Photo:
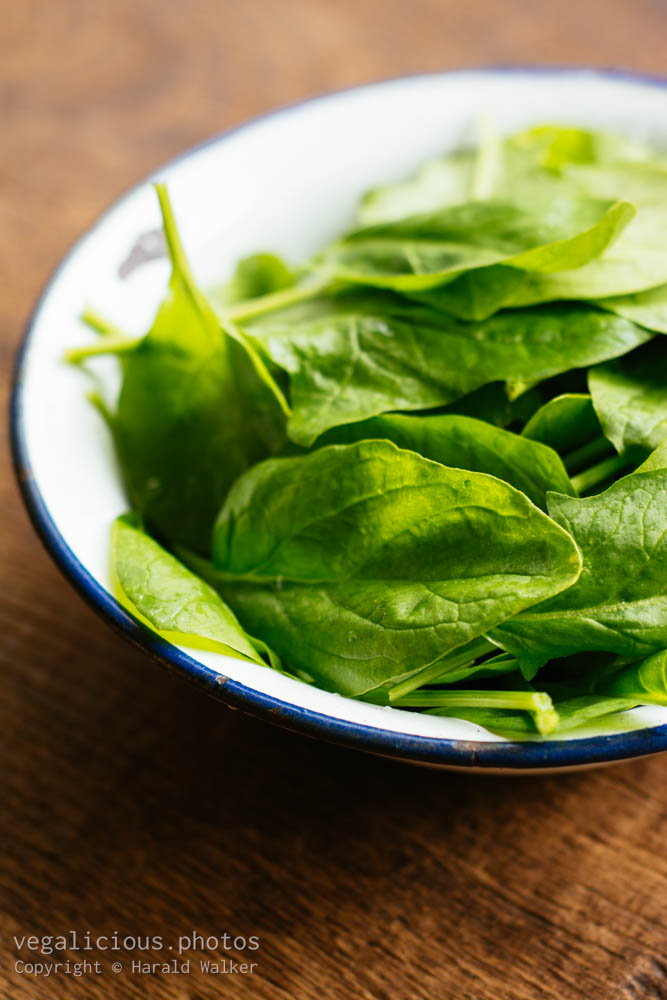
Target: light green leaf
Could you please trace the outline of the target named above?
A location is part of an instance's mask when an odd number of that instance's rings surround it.
[[[465,271],[500,263],[530,271],[549,273],[580,267],[601,253],[622,231],[635,214],[630,202],[604,202],[593,199],[562,196],[536,202],[477,201],[447,208],[438,212],[365,228],[352,233],[328,249],[316,260],[315,265],[337,279],[405,292],[423,291],[446,283]]]
[[[667,283],[654,288],[628,295],[600,299],[598,303],[601,307],[627,318],[653,331],[660,333],[667,333]]]
[[[265,653],[274,666],[279,667],[279,662],[263,642],[252,639],[246,634],[232,612],[212,587],[189,570],[151,538],[137,527],[132,516],[122,516],[113,523],[111,557],[114,592],[123,605],[144,624],[172,643],[229,655],[267,666],[259,652]]]
[[[240,260],[230,281],[213,293],[216,302],[222,306],[228,306],[271,294],[292,287],[295,283],[295,275],[281,258],[273,254],[264,252],[251,255]]]
[[[382,186],[369,191],[363,196],[359,210],[359,224],[365,226],[387,222],[465,201],[470,197],[474,169],[477,157],[474,151],[460,151],[447,158],[429,161],[422,166],[414,178],[410,180]]]

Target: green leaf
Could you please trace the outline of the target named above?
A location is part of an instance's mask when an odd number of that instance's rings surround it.
[[[591,693],[607,696],[627,698],[641,704],[667,705],[667,650],[662,650],[639,662],[631,663],[616,663],[596,676],[580,679]]]
[[[662,284],[657,287],[633,294],[600,299],[598,305],[658,333],[667,333],[667,284]]]
[[[576,584],[566,591],[494,629],[489,638],[517,657],[526,676],[531,678],[545,661],[587,650],[605,651],[628,657],[646,656],[667,645],[667,469],[637,472],[618,481],[602,494],[584,499],[574,499],[556,494],[548,496],[548,512],[575,540],[583,554],[583,571]]]
[[[524,493],[538,506],[545,510],[547,489],[573,495],[572,485],[560,458],[551,448],[474,418],[452,414],[425,416],[406,416],[398,414],[386,414],[357,423],[344,425],[328,431],[319,441],[320,445],[349,443],[370,438],[387,439],[401,448],[410,450],[440,464],[489,474],[507,482]]]
[[[308,446],[329,427],[364,419],[386,411],[425,409],[445,405],[492,381],[505,380],[510,384],[510,397],[519,395],[523,387],[574,367],[582,367],[621,355],[651,338],[651,334],[627,321],[590,307],[561,305],[503,313],[479,324],[464,324],[430,310],[396,306],[393,297],[371,296],[367,302],[352,297],[345,315],[345,299],[340,300],[336,314],[300,324],[267,324],[253,332],[272,361],[290,373],[292,411],[287,432],[294,442]]]
[[[170,642],[203,650],[208,650],[267,665],[260,653],[264,653],[271,664],[279,668],[279,661],[262,642],[248,637],[232,612],[212,587],[191,572],[137,526],[134,518],[126,515],[117,519],[113,525],[111,558],[114,592],[118,599],[136,618]]]
[[[257,253],[239,260],[232,279],[217,292],[215,298],[223,305],[228,306],[277,292],[294,286],[296,278],[294,274],[281,258],[271,253]]]
[[[551,399],[533,414],[522,430],[522,435],[528,438],[548,445],[562,455],[579,448],[587,442],[599,436],[601,429],[590,395],[575,393],[566,393]]]
[[[652,288],[667,282],[667,258],[665,254],[664,234],[667,227],[667,205],[664,201],[641,206],[636,216],[613,244],[601,255],[578,269],[561,271],[557,274],[526,273],[523,285],[502,303],[513,307],[560,299],[603,300],[613,296],[627,295]]]
[[[359,212],[359,224],[366,225],[387,222],[461,203],[480,195],[480,185],[475,183],[482,165],[493,159],[493,169],[484,171],[488,182],[483,186],[486,196],[515,196],[517,191],[546,192],[553,190],[561,193],[566,186],[596,194],[596,188],[589,173],[582,178],[570,177],[564,168],[604,165],[605,172],[620,168],[628,175],[632,169],[656,171],[655,153],[650,147],[613,135],[557,125],[542,125],[523,131],[499,142],[492,128],[483,128],[478,150],[462,150],[428,161],[411,178],[377,188],[364,195]],[[614,197],[627,186],[616,177],[610,197]],[[640,193],[645,191],[645,185],[640,185]]]
[[[407,292],[422,291],[444,284],[465,271],[499,263],[526,270],[547,273],[580,267],[601,253],[622,231],[635,214],[634,206],[628,202],[604,202],[593,199],[562,196],[557,199],[541,200],[528,208],[525,201],[477,201],[451,207],[436,212],[369,227],[353,232],[324,252],[314,263],[337,279]]]
[[[667,469],[667,439],[663,441],[635,471],[638,472],[646,472],[656,470]]]
[[[446,158],[429,161],[422,166],[414,177],[406,181],[385,185],[371,190],[363,196],[359,210],[359,224],[365,226],[387,222],[465,201],[470,197],[474,169],[477,157],[474,151],[459,151]]]
[[[588,375],[588,382],[594,406],[605,434],[619,453],[643,453],[642,458],[656,448],[667,435],[667,341],[661,337],[620,359],[591,368]]]
[[[294,668],[304,670],[324,687],[355,696],[431,663],[524,608],[570,585],[579,576],[579,552],[569,536],[509,485],[486,475],[446,468],[385,441],[367,441],[347,446],[331,446],[301,457],[265,461],[241,477],[232,489],[217,522],[214,542],[215,584],[249,632],[260,635]]]
[[[114,426],[115,440],[129,497],[133,505],[159,535],[206,553],[209,549],[212,524],[230,485],[244,469],[278,449],[285,437],[284,400],[257,354],[239,331],[223,327],[194,281],[181,246],[165,187],[157,186],[172,266],[169,291],[148,334],[127,357]]]
[[[497,264],[466,271],[449,283],[420,293],[414,292],[408,293],[414,300],[462,320],[475,321],[484,320],[512,301],[513,297],[521,292],[526,283],[526,273],[519,268],[501,264]]]
[[[514,424],[523,425],[541,405],[542,399],[538,391],[534,388],[514,398],[510,398],[507,385],[501,382],[495,382],[485,385],[441,408],[440,412],[456,414],[473,417],[504,428]]]

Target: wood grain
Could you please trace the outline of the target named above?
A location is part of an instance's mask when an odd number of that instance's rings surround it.
[[[224,709],[170,676],[108,631],[69,589],[45,555],[27,522],[11,479],[3,435],[0,546],[0,632],[2,783],[0,814],[0,998],[105,998],[330,1000],[656,1000],[667,997],[666,756],[581,775],[508,781],[427,772],[307,741]],[[41,285],[71,241],[134,179],[193,142],[262,110],[317,92],[401,72],[488,62],[589,62],[663,70],[667,9],[657,0],[567,0],[558,4],[515,0],[367,0],[246,0],[242,3],[162,0],[60,0],[56,4],[2,1],[0,77],[3,139],[0,166],[0,364],[4,413],[10,369],[23,322]],[[191,932],[259,936],[254,975],[112,974],[107,951],[77,956],[106,963],[103,976],[33,978],[15,973],[13,936],[71,931],[162,936],[167,944]],[[129,956],[159,960],[165,952]]]

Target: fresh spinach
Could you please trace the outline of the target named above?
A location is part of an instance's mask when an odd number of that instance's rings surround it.
[[[294,286],[296,277],[282,258],[270,253],[257,253],[239,260],[231,280],[214,293],[216,301],[223,307],[241,303],[281,291]]]
[[[264,643],[247,635],[232,612],[212,587],[187,568],[138,527],[136,519],[123,515],[115,521],[112,531],[111,561],[114,592],[123,605],[140,621],[169,641],[191,647],[230,655],[280,669],[280,661]]]
[[[667,437],[667,340],[661,337],[618,360],[590,368],[588,380],[593,403],[604,433],[619,453],[630,452],[644,458]]]
[[[407,416],[400,414],[385,414],[357,423],[344,425],[329,431],[319,439],[319,444],[348,443],[371,438],[387,439],[401,448],[408,449],[442,465],[490,474],[509,483],[527,496],[538,506],[545,509],[547,489],[569,494],[573,493],[572,484],[559,456],[552,448],[497,427],[482,420],[456,414],[446,414],[427,416]]]
[[[441,707],[430,710],[429,714],[454,717],[467,721],[511,740],[536,740],[540,738],[557,738],[594,723],[596,733],[600,732],[600,720],[607,721],[609,733],[638,728],[642,723],[626,718],[623,713],[636,706],[637,701],[631,698],[592,696],[585,695],[554,702],[554,710],[558,720],[557,724],[546,732],[540,733],[534,717],[527,711],[505,710],[501,708],[485,708],[467,707],[459,708]]]
[[[558,199],[540,199],[536,205],[528,207],[525,201],[475,201],[429,213],[357,230],[325,251],[315,262],[316,267],[340,280],[407,292],[424,291],[446,283],[466,271],[501,263],[524,271],[548,274],[580,267],[599,255],[623,231],[635,214],[632,203],[620,201],[611,203],[589,198],[562,197]]]
[[[655,332],[667,334],[667,284],[662,284],[654,288],[628,295],[600,299],[598,304],[602,307],[627,318]]]
[[[547,402],[530,417],[522,431],[522,435],[528,438],[548,445],[562,455],[575,451],[601,434],[601,427],[589,394],[566,393],[553,398]]]
[[[436,660],[528,606],[570,585],[579,576],[579,552],[569,537],[516,490],[491,476],[444,467],[386,441],[326,447],[304,456],[266,461],[249,470],[233,487],[217,521],[213,550],[216,585],[248,631],[262,636],[282,656],[326,687],[356,696]]]
[[[370,191],[362,201],[357,228],[294,270],[272,253],[249,256],[205,298],[189,270],[165,187],[157,185],[172,273],[166,297],[146,337],[131,338],[89,308],[81,318],[101,336],[67,353],[98,380],[92,397],[109,423],[133,514],[117,520],[112,533],[114,592],[136,618],[169,641],[231,655],[375,704],[456,716],[512,739],[558,738],[586,727],[613,732],[640,724],[628,708],[644,704],[667,705],[667,387],[664,338],[667,328],[667,158],[642,144],[568,126],[541,125],[505,139],[486,121],[477,150],[460,150],[427,165],[412,179]],[[122,387],[115,407],[93,362],[100,353],[118,357]],[[541,669],[539,690],[528,682]]]
[[[152,529],[172,543],[182,543],[205,553],[209,549],[211,528],[228,488],[244,469],[277,450],[284,439],[286,404],[262,362],[238,330],[224,328],[193,279],[179,238],[165,188],[158,188],[172,270],[168,296],[160,308],[150,331],[126,357],[124,376],[113,425],[115,441],[130,501]]]
[[[491,638],[518,659],[528,680],[549,660],[587,650],[609,651],[627,657],[646,656],[667,646],[667,470],[663,468],[631,474],[619,480],[599,496],[579,500],[553,493],[548,496],[548,514],[568,532],[580,547],[583,557],[583,571],[577,582],[565,592],[493,629]]]
[[[366,309],[353,297],[345,314],[343,303],[329,316],[298,324],[265,324],[254,333],[269,359],[289,372],[292,411],[288,425],[289,436],[299,444],[308,446],[327,429],[393,410],[417,410],[446,405],[488,383],[503,380],[508,383],[510,397],[519,395],[530,385],[570,368],[586,366],[616,357],[649,340],[653,335],[630,322],[590,307],[561,305],[501,313],[479,324],[465,324],[428,309],[416,309],[411,319],[407,309],[397,309],[393,298],[372,297]]]

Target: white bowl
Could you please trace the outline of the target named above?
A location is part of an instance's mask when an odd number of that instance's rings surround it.
[[[114,205],[67,255],[39,301],[28,327],[18,363],[12,406],[12,440],[19,481],[34,525],[60,568],[100,615],[159,660],[227,702],[296,730],[381,754],[438,766],[513,773],[583,767],[653,753],[667,748],[667,709],[644,708],[633,711],[633,731],[591,730],[564,741],[509,742],[467,722],[363,704],[290,679],[268,669],[220,655],[173,646],[138,626],[115,601],[109,590],[108,554],[110,522],[127,507],[106,427],[85,398],[86,377],[61,362],[64,349],[91,339],[77,318],[88,302],[132,333],[144,333],[165,290],[169,267],[163,257],[133,267],[150,253],[160,221],[152,180],[167,181],[183,239],[197,277],[205,285],[229,274],[238,257],[260,249],[275,250],[298,262],[353,222],[356,200],[366,188],[407,175],[427,158],[471,140],[480,115],[492,115],[505,133],[539,122],[564,122],[614,131],[667,146],[667,85],[664,81],[610,71],[538,69],[466,70],[398,79],[322,97],[272,113],[213,140],[159,169]]]

